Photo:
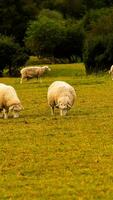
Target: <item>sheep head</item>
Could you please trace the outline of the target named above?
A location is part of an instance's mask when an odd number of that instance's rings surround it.
[[[44,67],[46,71],[51,71],[51,69],[47,66],[43,66],[43,69]]]
[[[55,106],[60,109],[60,115],[66,115],[68,110],[71,108],[71,104],[69,98],[70,97],[65,96],[64,97],[60,97],[58,100],[58,104]]]
[[[11,105],[9,108],[9,112],[13,112],[13,116],[14,118],[18,118],[19,116],[19,112],[24,109],[22,105],[20,104],[13,104],[15,105]]]

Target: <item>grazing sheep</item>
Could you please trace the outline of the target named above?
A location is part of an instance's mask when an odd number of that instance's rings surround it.
[[[113,65],[112,65],[109,71],[109,74],[111,74],[111,77],[113,81]]]
[[[8,85],[7,85],[0,83],[0,111],[2,111],[2,116],[5,120],[6,119],[8,118],[8,114],[11,113],[12,113],[14,118],[15,118],[19,117],[19,113],[23,108],[14,88],[12,86]]]
[[[30,80],[28,79],[35,78],[36,76],[37,79],[41,77],[42,75],[43,77],[43,74],[47,71],[51,71],[51,69],[47,66],[40,67],[36,66],[29,66],[31,67],[27,67],[23,68],[20,72],[21,74],[21,78],[20,82],[22,85],[22,80],[25,79]]]
[[[63,81],[56,81],[54,82],[49,86],[47,95],[48,103],[51,108],[51,113],[53,116],[54,112],[54,107],[61,109],[60,110],[60,115],[63,116],[61,115],[66,115],[68,110],[72,107],[75,101],[76,95],[75,91],[73,87],[67,83]]]

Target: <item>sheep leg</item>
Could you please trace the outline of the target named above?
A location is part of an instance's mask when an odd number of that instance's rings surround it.
[[[0,111],[0,118],[3,118],[4,117],[3,113],[3,109],[1,110]]]
[[[8,118],[8,111],[5,109],[3,109],[3,118],[6,119]]]
[[[51,107],[51,115],[54,115],[54,107]]]
[[[20,79],[20,84],[22,84],[22,82],[23,78]]]
[[[113,81],[113,74],[111,74],[111,77]]]
[[[30,79],[30,77],[25,78],[27,79],[28,82]]]
[[[60,110],[60,116],[63,116],[63,110]]]

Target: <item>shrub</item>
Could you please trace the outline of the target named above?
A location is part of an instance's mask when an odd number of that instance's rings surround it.
[[[57,15],[53,13],[53,17],[48,17],[47,12],[46,10],[45,15],[42,15],[44,14],[39,15],[38,20],[31,22],[27,30],[25,40],[26,45],[35,55],[46,56],[52,56],[54,51],[55,46],[59,44],[61,40],[65,37],[65,29],[64,22],[60,14],[58,15],[57,13]]]
[[[61,59],[63,58],[64,59],[68,58],[70,62],[77,57],[82,57],[82,51],[84,39],[84,31],[80,24],[78,24],[74,21],[70,20],[64,20],[61,14],[57,12],[48,10],[43,10],[45,11],[42,11],[37,20],[30,23],[27,30],[25,40],[26,47],[30,49],[33,54],[38,56],[53,57]]]
[[[83,54],[86,71],[87,74],[94,73],[92,72],[96,73],[100,71],[107,71],[113,63],[113,58],[112,54],[113,50],[113,34],[109,34],[105,36],[99,36],[92,38],[88,38],[85,43],[84,48],[84,52]]]
[[[96,11],[95,14],[96,15],[93,15],[94,11],[91,13],[90,14],[91,20],[87,27],[86,28],[87,32],[87,36],[84,47],[83,53],[84,61],[86,69],[86,72],[89,73],[95,72],[104,71],[108,70],[113,63],[113,58],[112,54],[113,50],[113,32],[112,34],[113,26],[113,9],[111,8],[110,10],[106,9],[102,9],[100,13]]]

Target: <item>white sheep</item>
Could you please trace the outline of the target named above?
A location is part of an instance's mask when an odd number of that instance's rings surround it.
[[[68,110],[72,107],[74,103],[76,98],[76,94],[74,88],[70,85],[67,83],[63,81],[56,81],[54,82],[49,86],[47,96],[48,103],[51,108],[51,113],[53,116],[54,112],[54,107],[59,108],[60,110],[60,115],[63,116],[61,115],[66,115]]]
[[[21,78],[20,82],[22,85],[22,80],[25,79],[29,80],[29,79],[33,78],[37,78],[37,79],[43,76],[43,74],[47,71],[51,71],[51,69],[47,66],[40,67],[38,66],[29,66],[31,67],[26,67],[22,69],[21,68],[20,74],[21,72]]]
[[[0,111],[2,111],[2,116],[5,120],[6,119],[8,118],[8,114],[12,113],[14,118],[15,118],[19,117],[19,113],[23,108],[15,90],[12,86],[8,85],[7,85],[0,83]]]
[[[109,71],[109,74],[111,74],[111,77],[113,81],[113,65],[112,65]]]

